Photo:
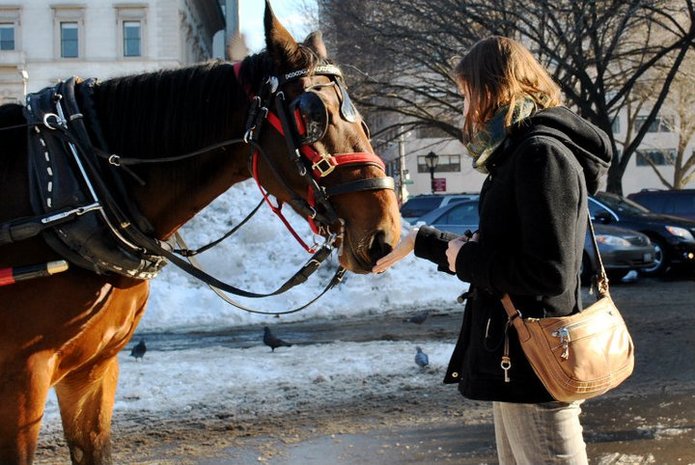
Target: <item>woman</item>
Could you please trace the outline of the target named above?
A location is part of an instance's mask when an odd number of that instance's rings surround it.
[[[499,464],[587,464],[587,457],[579,419],[580,405],[555,402],[534,373],[523,353],[513,328],[508,330],[511,365],[501,365],[507,318],[499,298],[506,292],[525,317],[562,316],[581,309],[579,272],[587,223],[587,195],[595,193],[611,159],[611,147],[606,134],[562,106],[559,88],[544,69],[520,43],[504,37],[490,37],[475,44],[454,68],[454,76],[464,99],[464,142],[476,169],[488,174],[481,190],[479,230],[474,235],[458,238],[425,226],[410,232],[393,252],[379,261],[373,271],[380,273],[414,250],[415,255],[438,264],[439,270],[449,272],[470,284],[461,332],[449,365],[444,383],[458,383],[461,394],[471,399],[492,401]]]

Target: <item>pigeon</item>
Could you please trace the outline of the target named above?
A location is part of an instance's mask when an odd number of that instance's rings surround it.
[[[134,357],[135,357],[136,361],[143,358],[147,350],[146,344],[144,339],[141,339],[137,345],[132,348],[130,355]]]
[[[272,352],[274,352],[275,348],[280,347],[291,347],[291,344],[284,341],[280,339],[273,335],[270,329],[266,326],[264,329],[264,333],[263,340],[264,344],[270,347]]]
[[[425,310],[409,318],[404,319],[403,321],[406,322],[418,324],[421,324],[428,318],[429,314],[429,310]]]
[[[422,368],[426,367],[429,363],[429,360],[427,354],[423,352],[421,348],[420,347],[416,347],[415,363]]]

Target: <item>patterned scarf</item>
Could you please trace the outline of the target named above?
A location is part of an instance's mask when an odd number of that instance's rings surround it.
[[[478,131],[465,145],[469,155],[473,158],[472,165],[476,170],[484,174],[489,173],[486,164],[491,154],[496,150],[506,137],[507,133],[504,122],[508,110],[507,106],[501,108],[485,126],[482,130]],[[512,125],[516,124],[535,113],[537,109],[535,102],[529,96],[516,102],[512,120]]]

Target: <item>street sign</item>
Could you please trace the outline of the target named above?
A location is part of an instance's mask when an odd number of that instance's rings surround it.
[[[433,188],[434,192],[446,192],[446,178],[434,178],[433,181]]]

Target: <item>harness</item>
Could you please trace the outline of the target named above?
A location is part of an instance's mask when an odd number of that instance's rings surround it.
[[[320,153],[312,144],[324,137],[328,126],[327,109],[319,94],[309,87],[287,106],[282,86],[289,82],[311,74],[331,76],[331,86],[337,87],[341,100],[341,117],[350,122],[356,122],[357,113],[349,98],[339,69],[332,65],[322,65],[310,70],[304,69],[266,79],[258,95],[250,95],[251,103],[243,139],[231,139],[182,156],[154,159],[125,158],[102,151],[92,143],[83,119],[88,118],[91,130],[104,148],[91,98],[97,80],[78,81],[75,77],[27,97],[25,115],[29,128],[29,165],[31,201],[35,216],[0,224],[0,245],[15,242],[41,233],[50,247],[73,264],[100,274],[117,274],[139,279],[152,279],[168,260],[215,289],[246,297],[265,297],[279,294],[305,281],[331,253],[336,238],[343,233],[341,221],[328,198],[350,192],[395,188],[391,177],[361,179],[326,188],[321,185],[321,180],[339,167],[349,165],[374,165],[384,170],[383,162],[371,152],[333,154]],[[137,211],[124,186],[122,176],[124,172],[140,180],[127,166],[136,164],[173,162],[202,154],[214,149],[243,142],[251,146],[250,170],[262,193],[264,200],[286,225],[291,232],[313,256],[297,273],[274,292],[260,294],[243,290],[220,281],[181,258],[197,253],[186,248],[174,250],[174,241],[166,243],[154,238],[148,221]],[[280,213],[282,205],[274,206],[258,181],[258,158],[263,158],[277,179],[291,195],[290,204],[308,219],[313,231],[326,235],[327,239],[321,247],[307,247]],[[307,183],[307,201],[296,195],[286,182],[273,161],[258,143],[258,138],[266,119],[285,139],[290,157]],[[340,267],[322,293],[309,303],[297,309],[273,314],[291,313],[307,306],[342,280],[345,270]],[[84,108],[78,108],[75,92],[79,92]],[[239,81],[240,62],[234,68]],[[341,230],[330,230],[337,223]],[[274,104],[276,112],[268,110]]]
[[[162,256],[152,252],[138,242],[135,225],[113,196],[105,180],[106,174],[88,148],[93,148],[84,121],[84,116],[77,107],[75,92],[78,88],[88,100],[94,84],[94,80],[78,85],[75,78],[27,96],[24,113],[29,125],[28,161],[31,205],[41,224],[46,226],[42,236],[52,249],[71,263],[99,274],[117,274],[139,279],[152,279],[167,262]]]

